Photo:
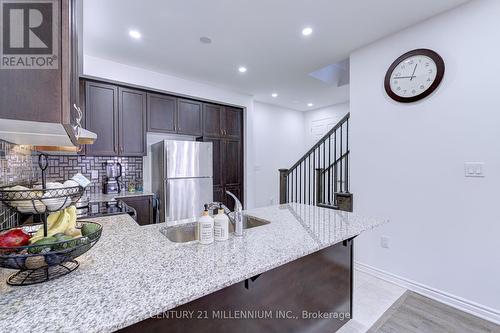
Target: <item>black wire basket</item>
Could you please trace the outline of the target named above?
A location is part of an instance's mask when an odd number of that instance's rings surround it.
[[[79,186],[74,186],[55,188],[44,188],[42,184],[36,184],[33,189],[24,189],[18,190],[11,187],[4,187],[0,188],[0,201],[11,208],[23,214],[29,213],[34,214],[38,214],[54,212],[61,210],[77,202],[81,197],[85,189]]]
[[[0,247],[0,267],[10,269],[15,269],[20,271],[8,277],[7,283],[10,285],[29,285],[48,281],[69,273],[78,268],[79,264],[75,259],[91,249],[101,237],[102,227],[99,223],[82,221],[77,221],[76,229],[81,230],[84,225],[93,225],[92,232],[80,237],[62,241],[39,245],[35,244],[16,247]],[[44,227],[44,224],[37,224],[20,227],[23,231],[31,236],[35,234],[39,229]]]
[[[101,236],[102,228],[100,224],[93,222],[76,221],[76,228],[81,230],[86,225],[94,225],[93,229],[89,226],[84,236],[67,239],[60,236],[54,240],[49,238],[48,215],[52,212],[58,212],[76,203],[81,197],[85,190],[75,181],[67,181],[63,184],[57,184],[56,188],[48,187],[45,173],[48,166],[48,156],[40,153],[38,163],[41,170],[42,179],[41,184],[27,187],[22,186],[6,187],[0,188],[0,202],[20,213],[27,213],[39,216],[42,223],[29,225],[20,227],[24,236],[32,238],[35,234],[40,235],[39,230],[43,229],[43,238],[46,242],[42,244],[36,242],[31,245],[12,247],[0,247],[0,267],[20,270],[7,279],[8,285],[28,285],[45,282],[67,274],[78,268],[79,264],[75,259],[92,248]],[[13,229],[0,231],[2,233]]]

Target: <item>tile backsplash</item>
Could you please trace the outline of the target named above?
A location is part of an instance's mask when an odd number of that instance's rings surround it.
[[[77,173],[81,173],[88,178],[91,182],[87,189],[87,193],[101,193],[102,191],[105,174],[105,162],[111,160],[118,162],[122,165],[122,173],[121,182],[125,190],[130,182],[143,184],[143,157],[103,157],[81,156],[49,156],[49,166],[47,170],[47,179],[54,181],[63,181],[69,179]],[[93,169],[98,172],[98,179],[91,179]]]
[[[101,193],[102,191],[105,174],[105,169],[104,165],[106,161],[111,160],[122,164],[122,173],[121,182],[125,190],[131,181],[135,184],[143,183],[143,157],[103,157],[81,156],[69,156],[65,155],[59,156],[51,155],[48,159],[49,164],[46,175],[48,181],[63,181],[68,179],[77,173],[81,173],[88,178],[91,182],[87,189],[87,193]],[[32,152],[29,146],[24,146],[16,145],[0,140],[0,186],[4,186],[35,183],[40,180],[40,170],[38,166],[38,158],[37,154]],[[0,203],[0,229],[15,227],[19,222],[19,218],[18,214]],[[98,179],[91,179],[92,171],[97,171]]]
[[[38,178],[38,169],[33,163],[30,146],[22,146],[16,145],[0,140],[0,186],[5,186],[35,182]],[[16,226],[19,220],[18,214],[0,203],[0,229],[10,228]]]

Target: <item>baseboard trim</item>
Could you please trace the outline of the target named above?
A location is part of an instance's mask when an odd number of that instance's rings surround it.
[[[445,292],[402,277],[359,262],[354,262],[354,268],[360,271],[374,276],[405,288],[440,302],[494,323],[500,325],[500,312],[494,309],[462,298]]]

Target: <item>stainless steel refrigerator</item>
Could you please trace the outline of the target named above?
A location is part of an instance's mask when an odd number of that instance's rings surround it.
[[[152,145],[151,167],[152,175],[152,190],[158,197],[160,201],[160,222],[168,222],[192,218],[200,216],[204,205],[213,201],[213,186],[212,143],[208,142],[179,141],[173,140],[165,140]]]

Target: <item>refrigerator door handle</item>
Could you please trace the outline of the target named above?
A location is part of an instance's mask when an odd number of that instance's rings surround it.
[[[169,189],[168,180],[166,180],[165,183],[165,203],[164,207],[165,211],[165,221],[166,223],[169,219],[170,215],[170,208],[169,210],[170,204],[170,200]]]

